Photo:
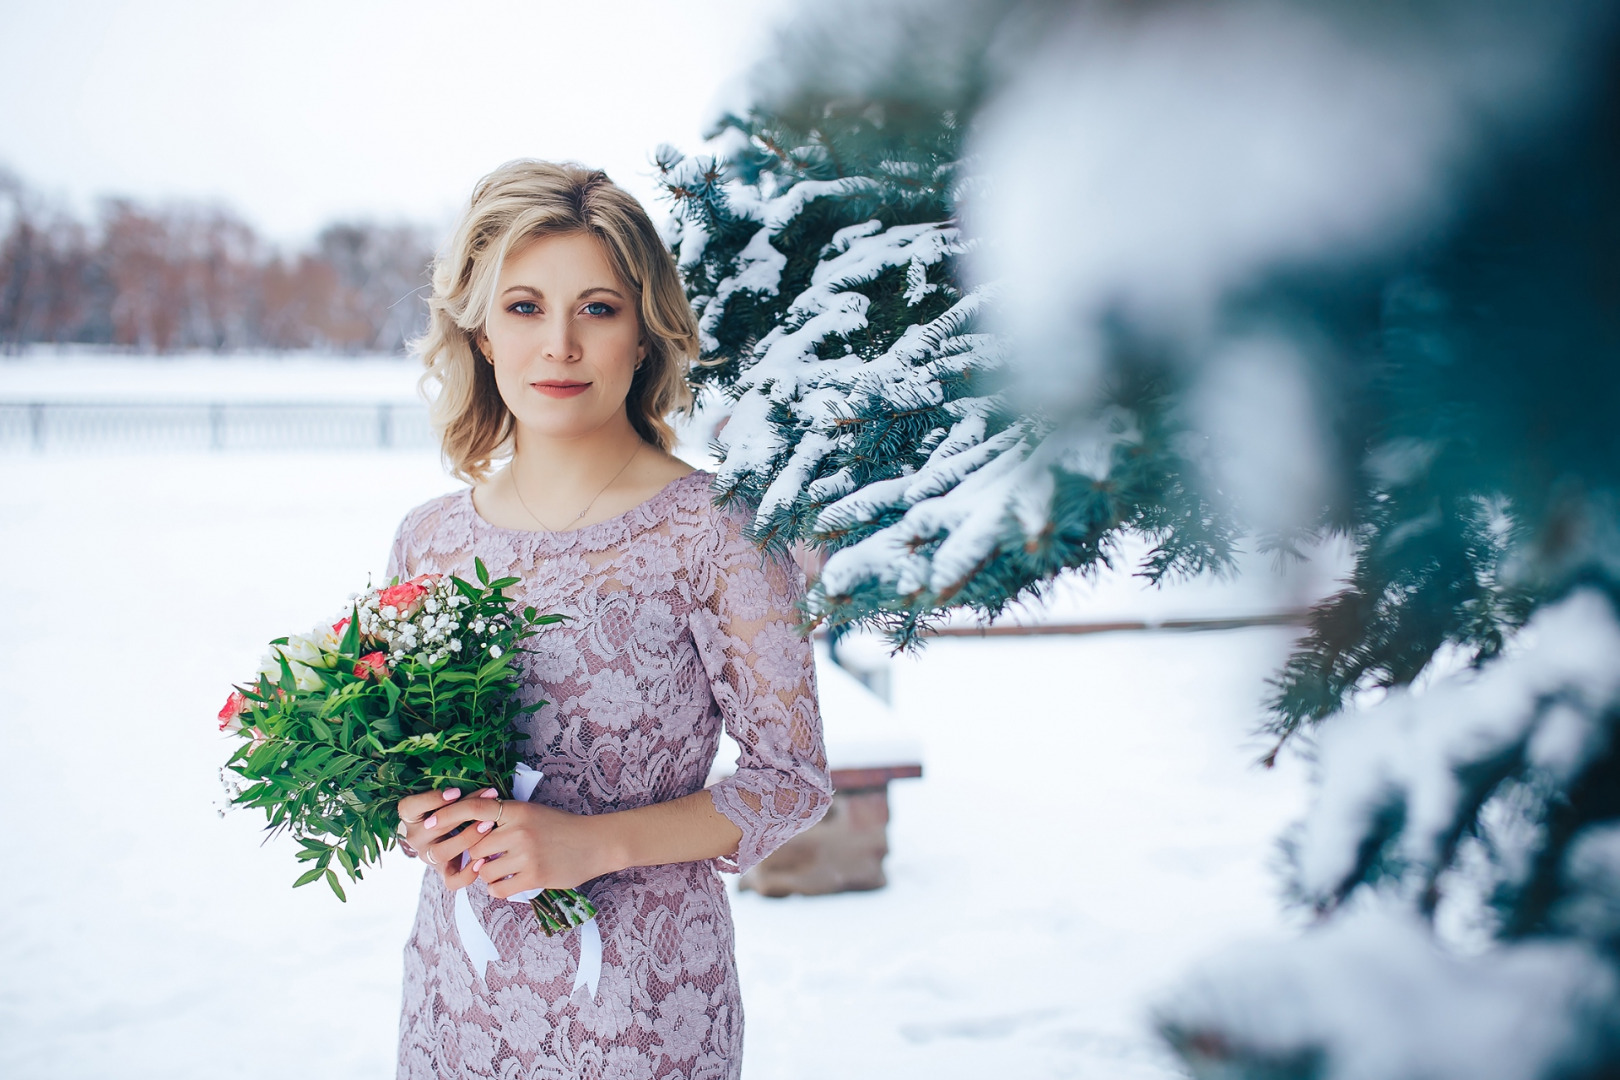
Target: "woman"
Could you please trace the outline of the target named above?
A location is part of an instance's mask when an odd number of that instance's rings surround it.
[[[483,179],[435,271],[430,327],[421,344],[428,379],[439,383],[433,411],[449,467],[472,487],[412,509],[398,529],[389,574],[470,573],[475,555],[496,575],[517,575],[520,603],[569,618],[539,633],[524,658],[526,699],[549,702],[525,721],[526,761],[545,775],[531,803],[502,802],[492,792],[425,791],[400,802],[404,845],[429,864],[406,957],[399,1077],[737,1077],[743,1028],[728,905],[716,868],[740,872],[822,816],[830,800],[809,645],[796,629],[801,582],[789,561],[764,558],[742,533],[742,519],[712,506],[708,477],[672,457],[668,412],[691,401],[683,374],[697,348],[697,328],[671,258],[641,206],[598,171],[519,160]],[[527,888],[578,886],[596,904],[603,949],[599,987],[575,989],[581,932],[543,936],[528,906],[502,899]],[[452,892],[463,888],[501,956],[475,975],[455,929]],[[704,790],[722,722],[741,747],[736,774]]]

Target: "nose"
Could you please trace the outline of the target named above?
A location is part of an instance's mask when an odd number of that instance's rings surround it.
[[[573,319],[565,315],[545,320],[541,330],[540,348],[542,357],[549,361],[568,363],[579,360],[581,356],[578,337]]]

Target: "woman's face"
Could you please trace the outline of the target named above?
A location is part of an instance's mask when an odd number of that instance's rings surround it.
[[[520,425],[546,437],[570,438],[588,435],[625,416],[625,401],[636,367],[647,354],[632,291],[619,279],[599,241],[586,232],[541,236],[508,255],[496,284],[495,302],[485,328],[484,354],[492,359],[500,395]]]

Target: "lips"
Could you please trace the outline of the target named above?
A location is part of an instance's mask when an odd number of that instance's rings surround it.
[[[544,395],[558,398],[563,398],[575,396],[587,390],[591,384],[586,382],[556,381],[546,381],[529,384],[535,389]]]

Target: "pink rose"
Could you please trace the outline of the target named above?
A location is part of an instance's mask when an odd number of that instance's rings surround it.
[[[412,615],[425,597],[430,592],[440,576],[436,574],[423,574],[415,578],[381,590],[378,595],[379,607],[394,607],[403,619]]]
[[[354,668],[354,675],[358,678],[366,678],[372,675],[380,681],[389,677],[390,671],[386,665],[387,655],[381,651],[376,651],[360,657],[357,661]]]
[[[246,699],[240,691],[233,690],[218,715],[219,723],[219,730],[224,731],[228,730],[234,733],[241,729],[240,716],[247,712],[249,707]]]
[[[346,616],[336,623],[332,624],[331,629],[331,633],[336,639],[341,640],[345,632],[351,621],[350,617]]]

